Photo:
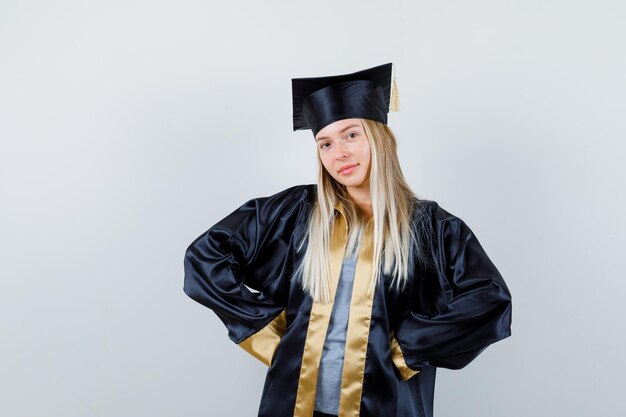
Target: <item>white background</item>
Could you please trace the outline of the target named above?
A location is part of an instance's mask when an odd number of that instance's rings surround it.
[[[315,148],[311,131],[292,132],[290,78],[347,73],[394,61],[402,109],[388,121],[398,137],[403,170],[415,192],[467,221],[513,292],[513,336],[490,347],[464,370],[438,372],[435,405],[436,417],[609,416],[623,412],[626,379],[624,322],[625,188],[626,7],[622,1],[308,1],[56,1],[0,0],[0,415],[10,417],[255,416],[267,368],[228,339],[226,329],[215,314],[183,295],[183,253],[194,238],[250,198],[272,194],[290,186],[316,182]]]

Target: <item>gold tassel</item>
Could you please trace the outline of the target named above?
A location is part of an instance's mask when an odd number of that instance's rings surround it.
[[[393,71],[393,76],[392,89],[390,97],[390,106],[389,111],[391,112],[395,112],[399,111],[399,96],[396,79],[395,70],[395,64],[392,65]]]

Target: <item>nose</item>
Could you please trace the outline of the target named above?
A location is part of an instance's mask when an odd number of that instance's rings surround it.
[[[346,146],[343,142],[340,142],[337,146],[337,150],[336,159],[341,160],[345,159],[348,155],[348,152]]]

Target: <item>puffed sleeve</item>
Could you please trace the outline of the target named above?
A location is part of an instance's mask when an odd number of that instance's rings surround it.
[[[286,253],[294,224],[300,216],[307,190],[306,186],[295,186],[268,197],[256,198],[248,201],[221,220],[193,241],[186,250],[184,260],[184,292],[194,300],[211,309],[227,327],[229,339],[269,366],[276,348],[286,328],[286,300],[281,294],[281,259]]]
[[[476,236],[463,220],[451,214],[433,202],[433,246],[437,273],[429,276],[422,285],[420,295],[412,294],[415,299],[408,312],[397,326],[395,335],[408,367],[417,370],[424,366],[433,366],[459,370],[472,361],[489,345],[511,335],[511,323],[512,305],[510,292],[500,273],[487,255]]]

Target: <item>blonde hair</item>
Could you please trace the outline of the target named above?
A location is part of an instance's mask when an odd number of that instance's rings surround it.
[[[399,291],[404,289],[412,272],[413,257],[417,257],[419,261],[427,263],[422,240],[428,236],[415,229],[415,225],[421,225],[420,221],[416,222],[413,216],[421,205],[421,200],[417,198],[408,185],[401,170],[397,154],[397,143],[394,134],[387,125],[368,119],[360,119],[370,147],[371,160],[370,167],[370,184],[373,230],[373,267],[369,290],[374,289],[380,279],[381,267],[383,274],[393,274],[392,286]],[[330,243],[333,223],[335,217],[334,208],[337,203],[341,203],[344,208],[348,227],[347,250],[352,250],[357,241],[358,235],[366,224],[370,220],[349,195],[345,186],[337,182],[325,169],[318,154],[318,176],[317,199],[311,211],[307,230],[298,250],[302,249],[305,240],[308,236],[308,244],[302,261],[296,274],[301,277],[301,286],[315,301],[330,302],[330,284],[331,280]]]

